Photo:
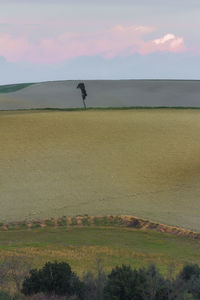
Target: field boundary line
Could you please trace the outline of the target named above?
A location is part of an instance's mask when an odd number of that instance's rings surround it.
[[[179,227],[167,225],[156,222],[150,220],[144,219],[129,215],[118,215],[96,216],[81,215],[79,216],[69,217],[65,216],[58,218],[53,218],[38,220],[24,221],[14,222],[0,223],[0,231],[21,230],[30,230],[35,228],[58,227],[88,227],[92,226],[107,227],[115,227],[134,228],[140,230],[151,230],[159,232],[198,240],[200,240],[200,233],[190,230]]]

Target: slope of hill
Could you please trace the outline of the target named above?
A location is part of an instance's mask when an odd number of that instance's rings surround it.
[[[87,107],[110,107],[151,106],[175,106],[200,107],[200,81],[168,80],[95,80],[87,81],[86,79],[85,84],[88,95],[87,100]],[[9,91],[14,91],[6,94],[1,93],[1,90],[7,91],[5,87],[0,87],[0,110],[39,108],[78,108],[82,107],[82,101],[80,91],[76,88],[79,81],[62,81],[38,83],[16,91],[10,87]]]
[[[199,217],[200,207],[200,134],[200,110],[155,109],[138,110],[90,111],[69,112],[65,111],[36,111],[0,112],[0,164],[1,168],[0,177],[1,188],[0,199],[0,221],[46,218],[66,215],[70,216],[81,214],[96,215],[119,214],[127,214],[154,220],[166,224],[179,226],[200,231]]]

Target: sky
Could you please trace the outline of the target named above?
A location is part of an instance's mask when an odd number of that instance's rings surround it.
[[[200,79],[200,0],[194,0],[61,0],[0,0],[0,84],[7,84],[21,82],[33,82],[53,80],[84,79]]]

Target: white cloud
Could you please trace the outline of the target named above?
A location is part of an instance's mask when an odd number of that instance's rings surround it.
[[[158,44],[163,44],[171,40],[177,39],[176,38],[174,34],[170,34],[170,33],[165,35],[161,38],[157,39],[154,40],[155,44],[160,45]]]
[[[158,51],[164,51],[168,50],[169,51],[176,52],[183,51],[185,48],[184,41],[183,37],[178,37],[171,33],[169,33],[160,38],[153,40],[153,45],[154,43],[157,47]]]

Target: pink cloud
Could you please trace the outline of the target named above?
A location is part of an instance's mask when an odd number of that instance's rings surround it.
[[[0,36],[0,56],[4,56],[7,60],[12,62],[17,61],[26,61],[38,63],[54,63],[77,57],[86,55],[88,56],[99,55],[105,58],[112,58],[118,56],[125,56],[137,53],[144,55],[157,51],[164,52],[181,52],[186,50],[183,37],[178,37],[173,34],[169,33],[163,36],[153,40],[146,40],[144,37],[155,30],[155,28],[144,26],[129,26],[127,27],[118,25],[108,30],[92,33],[71,33],[69,32],[61,34],[54,38],[48,38],[39,40],[36,42],[30,41],[29,36],[18,37],[14,37],[8,34]]]
[[[8,61],[12,62],[19,61],[23,60],[25,54],[30,52],[29,51],[31,50],[31,46],[27,40],[27,39],[22,37],[18,38],[14,38],[7,34],[7,35],[0,36],[0,56],[4,56],[7,60]]]

